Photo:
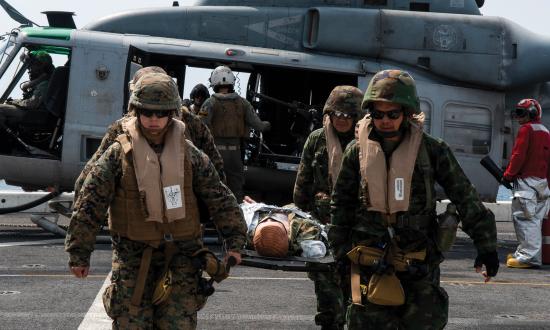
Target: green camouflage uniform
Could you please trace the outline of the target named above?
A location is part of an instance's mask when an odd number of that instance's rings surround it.
[[[205,153],[209,157],[217,171],[221,180],[226,183],[223,161],[220,154],[216,148],[213,138],[208,128],[199,117],[193,114],[185,108],[182,108],[181,119],[186,125],[186,133],[188,137],[194,145]],[[117,136],[123,133],[122,124],[132,117],[128,115],[112,123],[108,128],[106,133],[103,138],[99,147],[86,164],[75,183],[75,201],[86,177],[93,165],[107,149],[116,140]]]
[[[405,293],[405,305],[395,307],[376,305],[369,302],[363,296],[362,305],[353,304],[348,306],[347,317],[348,329],[441,329],[446,325],[448,316],[448,297],[444,289],[440,288],[440,274],[439,265],[444,257],[435,244],[435,238],[437,227],[435,181],[443,188],[447,196],[457,207],[462,223],[462,230],[472,238],[479,254],[496,251],[496,226],[493,214],[484,207],[475,189],[466,176],[447,144],[424,133],[421,142],[426,149],[430,164],[429,168],[422,166],[421,156],[417,157],[412,177],[409,211],[402,214],[404,220],[417,218],[430,219],[424,227],[414,222],[402,221],[400,225],[394,225],[397,244],[404,252],[419,251],[426,247],[427,251],[425,262],[414,265],[410,272],[397,272]],[[344,153],[341,170],[332,194],[331,209],[332,223],[328,235],[336,259],[346,260],[346,253],[358,245],[371,246],[380,248],[390,242],[384,214],[367,210],[369,199],[368,186],[364,186],[360,173],[359,144],[355,141],[348,145]],[[369,268],[360,265],[361,284],[368,283],[373,271]],[[379,142],[383,140],[373,129],[368,138]],[[384,86],[383,92],[393,95],[393,91]],[[370,84],[364,99],[369,98]],[[406,105],[407,101],[400,100],[400,103]],[[403,96],[396,92],[395,97]],[[373,80],[379,78],[378,73]],[[390,151],[386,157],[391,157]]]
[[[330,222],[330,198],[333,184],[330,179],[329,170],[329,156],[327,150],[327,139],[324,126],[312,132],[305,143],[296,179],[293,195],[293,199],[296,206],[305,211],[311,212],[313,216],[325,224]],[[314,281],[317,300],[317,307],[316,324],[321,325],[326,328],[341,328],[345,321],[345,306],[349,297],[348,281],[342,279],[342,268],[333,273],[309,272],[308,277]],[[360,106],[363,95],[361,91],[354,87],[348,86],[337,86],[331,93],[324,107],[324,113],[329,115],[331,111],[339,111],[357,115],[361,113]],[[353,126],[349,133],[336,133],[343,151],[354,136]]]
[[[319,219],[322,223],[326,223],[330,222],[330,205],[331,185],[329,181],[328,170],[328,158],[325,133],[323,128],[319,128],[311,133],[305,143],[300,163],[297,174],[293,195],[293,200],[296,206],[305,211],[310,212],[314,218]],[[353,130],[348,134],[338,134],[343,151],[348,143],[354,139]]]
[[[154,249],[140,305],[135,310],[131,309],[131,300],[135,289],[144,250],[152,245],[115,235],[112,240],[113,250],[111,284],[104,293],[103,300],[107,314],[113,319],[113,329],[196,329],[196,313],[206,302],[206,297],[201,293],[199,284],[202,274],[192,266],[191,255],[203,246],[200,238],[173,242],[178,249],[168,265],[173,277],[172,291],[168,299],[160,305],[154,307],[152,300],[154,287],[164,272],[165,256],[164,250],[166,246],[162,240]],[[122,178],[122,160],[132,162],[132,154],[125,154],[121,142],[115,141],[91,166],[75,203],[64,247],[69,254],[69,267],[89,267],[91,254],[94,249],[97,233],[105,222],[107,211],[113,201],[117,189],[124,188]],[[186,158],[191,164],[193,191],[197,199],[205,204],[229,250],[238,251],[244,246],[246,239],[246,224],[236,200],[229,190],[220,180],[216,170],[207,156],[193,145],[190,141],[186,140]],[[177,93],[177,87],[170,77],[162,74],[153,74],[145,76],[139,80],[130,101],[134,105],[144,107],[151,103],[159,110],[171,111],[178,108],[181,101]]]

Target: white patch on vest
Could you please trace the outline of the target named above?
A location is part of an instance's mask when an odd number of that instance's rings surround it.
[[[163,189],[164,193],[164,197],[166,205],[166,209],[170,210],[171,209],[182,207],[182,199],[181,190],[179,185],[174,185],[172,186],[164,187]]]
[[[395,194],[394,192],[395,199],[399,201],[404,200],[404,179],[402,178],[396,178],[395,181]]]

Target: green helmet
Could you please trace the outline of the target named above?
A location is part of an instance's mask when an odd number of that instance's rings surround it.
[[[134,86],[130,99],[129,104],[139,108],[154,110],[164,110],[168,111],[173,110],[178,110],[181,106],[181,100],[178,91],[177,85],[171,77],[162,73],[148,73],[141,77]]]
[[[363,98],[363,94],[361,90],[353,86],[336,86],[331,92],[324,106],[323,110],[323,114],[329,114],[332,112],[337,111],[344,112],[344,113],[357,115],[361,110],[361,102]]]
[[[52,65],[52,59],[50,55],[45,51],[32,51],[31,50],[30,55],[31,60],[37,63],[49,65]]]
[[[410,114],[416,114],[420,113],[419,99],[417,94],[415,81],[408,72],[400,70],[384,70],[375,74],[370,82],[364,97],[361,107],[365,109],[369,108],[371,103],[376,101],[396,103],[402,105],[405,111]]]

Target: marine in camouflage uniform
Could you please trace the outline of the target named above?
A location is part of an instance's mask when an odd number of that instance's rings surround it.
[[[226,179],[223,164],[223,160],[214,143],[214,139],[208,128],[199,117],[190,112],[187,108],[182,106],[179,113],[179,119],[183,121],[186,125],[186,132],[187,136],[196,147],[204,152],[210,159],[216,169],[221,180],[225,183]],[[102,140],[99,147],[86,164],[75,183],[75,201],[85,179],[93,165],[122,132],[123,123],[132,118],[134,114],[130,113],[116,121],[108,127],[107,131]],[[138,81],[140,77],[148,73],[166,73],[162,68],[153,66],[140,69],[135,74],[129,88],[131,92],[134,83]]]
[[[185,139],[182,123],[172,119],[180,105],[177,87],[169,76],[158,73],[144,75],[137,83],[130,100],[131,108],[136,111],[136,116],[121,136],[113,143],[107,149],[91,167],[75,204],[65,244],[71,270],[76,277],[86,277],[97,234],[109,209],[109,225],[113,238],[113,255],[111,285],[105,291],[103,299],[107,314],[113,319],[113,329],[196,329],[196,313],[205,303],[206,297],[201,294],[199,283],[202,274],[192,265],[191,256],[202,247],[196,200],[201,200],[206,204],[216,226],[225,242],[229,255],[240,259],[239,252],[246,242],[246,225],[236,200],[229,190],[220,180],[216,170],[206,155]],[[140,180],[146,180],[153,175],[159,175],[165,187],[165,174],[175,171],[167,164],[182,164],[176,170],[176,179],[183,184],[181,190],[184,208],[183,217],[169,220],[175,210],[182,213],[182,204],[169,208],[164,206],[170,203],[166,196],[159,204],[150,205],[155,196],[162,200],[162,191],[149,190],[134,192],[140,185]],[[152,153],[157,155],[163,167],[162,176],[159,167],[148,168],[146,177],[138,169],[143,160],[137,154],[138,146],[139,139],[145,139]],[[167,300],[159,305],[152,305],[154,287],[164,273],[165,266],[172,274],[172,291]],[[163,135],[153,135],[142,122],[146,119],[150,121],[155,114],[146,111],[169,111],[169,117],[156,117],[158,121],[166,119]],[[163,152],[167,148],[174,145],[178,138],[184,153]],[[142,272],[142,265],[148,250],[152,252],[148,269]],[[167,249],[176,247],[176,251],[166,267]],[[128,203],[138,203],[142,207],[127,207]],[[131,237],[157,237],[153,239],[135,239]],[[150,217],[155,214],[160,215],[154,221]],[[149,182],[147,187],[156,186],[155,182]],[[170,161],[164,156],[174,158],[179,161]],[[142,228],[139,234],[135,231],[138,227]]]
[[[341,171],[333,191],[331,205],[332,224],[327,234],[337,259],[345,261],[347,252],[356,246],[384,248],[398,244],[395,248],[405,252],[426,251],[425,260],[410,265],[407,272],[395,272],[404,290],[405,302],[400,306],[384,306],[371,303],[364,295],[359,295],[359,300],[347,308],[347,323],[349,329],[441,329],[446,325],[448,316],[448,297],[444,289],[440,287],[440,264],[444,257],[434,241],[437,231],[435,182],[441,185],[448,197],[457,207],[464,231],[473,239],[478,255],[474,265],[479,273],[481,265],[486,265],[486,281],[497,274],[498,268],[498,258],[496,250],[496,227],[493,213],[485,208],[473,186],[465,175],[447,144],[422,132],[421,127],[423,115],[420,111],[414,79],[407,73],[397,70],[386,70],[376,74],[369,84],[362,106],[371,112],[357,125],[358,139],[348,145],[344,153]],[[416,131],[420,141],[417,155],[412,153],[406,166],[412,165],[411,180],[403,183],[401,190],[393,189],[392,172],[399,168],[397,157],[404,151],[402,147],[412,138]],[[361,156],[368,160],[373,150],[380,150],[382,159],[381,171],[372,172],[373,162],[361,162]],[[375,269],[368,266],[358,265],[362,285],[367,284]],[[385,120],[397,120],[403,119],[398,131],[393,131],[382,125]],[[393,111],[381,111],[384,106],[397,108],[397,113],[388,114]],[[407,206],[405,210],[394,213],[389,213],[403,205]],[[377,182],[381,182],[381,186],[372,187]],[[361,134],[363,128],[366,134]],[[364,149],[366,143],[369,147]]]
[[[332,188],[338,173],[342,155],[342,151],[353,138],[355,124],[362,114],[361,105],[363,94],[358,88],[351,86],[338,86],[333,89],[326,102],[323,110],[324,116],[323,127],[312,132],[306,141],[296,179],[293,196],[294,203],[303,210],[311,212],[313,216],[325,224],[330,223],[330,199]],[[341,279],[341,274],[345,270],[340,268],[339,272],[331,273],[308,273],[308,277],[315,282],[315,290],[317,298],[317,307],[316,324],[321,325],[323,329],[341,328],[345,320],[345,306],[349,296],[348,282]],[[334,127],[334,120],[347,120],[346,126],[347,130]],[[326,137],[330,135],[330,140]]]

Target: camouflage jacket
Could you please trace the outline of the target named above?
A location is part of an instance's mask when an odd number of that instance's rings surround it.
[[[447,144],[424,133],[422,141],[428,153],[431,170],[427,171],[422,169],[417,158],[412,178],[409,211],[408,216],[426,216],[434,218],[423,231],[410,227],[396,228],[399,247],[411,250],[428,248],[428,262],[441,262],[441,255],[435,246],[434,240],[437,227],[435,219],[436,196],[434,187],[435,181],[443,188],[447,196],[457,207],[462,223],[462,230],[472,238],[479,253],[496,251],[496,226],[493,214],[484,207],[475,189],[466,176]],[[377,245],[389,242],[389,235],[383,218],[380,213],[367,210],[366,205],[368,198],[368,187],[364,187],[361,179],[359,159],[359,145],[354,141],[347,146],[344,153],[342,167],[332,195],[331,208],[331,225],[328,235],[336,257],[342,257],[356,244]],[[431,192],[427,193],[424,177],[428,174]],[[429,194],[432,200],[425,200]]]
[[[214,143],[214,140],[207,126],[197,116],[190,113],[186,108],[182,108],[182,116],[181,120],[186,124],[186,133],[191,141],[208,156],[214,165],[222,182],[226,182],[225,173],[223,167],[223,161]],[[129,114],[119,119],[109,126],[106,133],[103,138],[99,147],[86,164],[75,183],[75,201],[85,179],[94,163],[97,161],[110,145],[114,143],[118,135],[123,134],[122,124],[129,118]]]
[[[78,199],[75,204],[65,243],[66,251],[70,253],[69,265],[74,266],[84,266],[89,265],[89,258],[94,248],[96,236],[100,228],[104,224],[108,208],[114,197],[115,191],[121,184],[122,169],[121,162],[125,156],[120,143],[116,142],[109,147],[91,167],[89,172],[85,179]],[[208,157],[187,140],[187,156],[191,160],[193,175],[193,190],[197,198],[203,201],[213,219],[218,230],[226,242],[227,248],[231,250],[239,250],[244,246],[246,239],[246,224],[235,198],[226,186],[222,184],[216,171]]]
[[[297,174],[293,195],[294,204],[304,211],[311,212],[315,218],[319,219],[322,223],[326,223],[330,222],[330,198],[332,190],[328,172],[329,171],[328,156],[325,132],[324,128],[319,128],[311,133],[305,143],[300,164]],[[353,133],[351,135],[339,138],[343,149],[353,138]]]

